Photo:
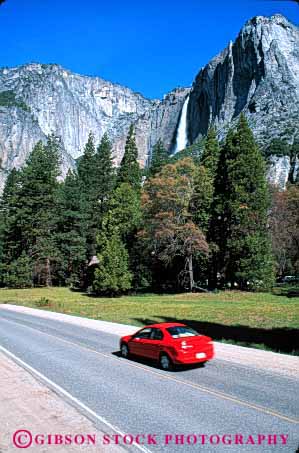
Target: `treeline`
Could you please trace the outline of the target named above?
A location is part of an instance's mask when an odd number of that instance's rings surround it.
[[[21,170],[12,170],[7,179],[1,201],[0,242],[0,282],[2,286],[23,288],[34,286],[68,285],[72,288],[105,295],[116,295],[131,291],[170,291],[193,290],[202,287],[235,287],[248,290],[268,289],[273,285],[275,272],[298,269],[298,246],[294,249],[296,229],[292,223],[293,239],[277,237],[281,203],[285,206],[284,219],[288,216],[288,209],[298,208],[298,187],[292,187],[291,201],[285,202],[279,191],[272,194],[275,202],[272,206],[265,175],[265,163],[243,115],[236,129],[228,133],[225,143],[220,146],[215,131],[211,129],[206,138],[200,159],[189,157],[175,160],[169,157],[160,140],[154,147],[151,163],[144,177],[137,160],[138,155],[133,126],[129,130],[123,158],[118,169],[113,166],[112,149],[108,136],[104,135],[98,147],[91,133],[75,171],[69,171],[64,181],[59,181],[60,168],[59,141],[52,135],[45,144],[38,142]],[[282,263],[282,247],[291,256]],[[299,221],[294,211],[291,223]]]

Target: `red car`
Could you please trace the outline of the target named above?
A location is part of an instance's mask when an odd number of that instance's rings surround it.
[[[196,364],[213,359],[214,353],[213,342],[211,338],[200,334],[193,329],[181,323],[161,323],[147,326],[143,328],[134,334],[122,337],[120,341],[120,350],[123,357],[127,358],[130,354],[156,360],[162,369],[169,370],[176,365]]]

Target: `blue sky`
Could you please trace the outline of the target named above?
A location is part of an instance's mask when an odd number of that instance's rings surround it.
[[[230,39],[234,39],[247,19],[256,15],[271,15],[277,12],[284,14],[295,23],[299,23],[299,6],[293,2],[264,0],[206,0],[187,0],[181,1],[171,0],[87,0],[81,1],[59,0],[7,0],[0,8],[0,65],[12,67],[29,62],[57,63],[73,71],[88,75],[97,75],[109,80],[128,86],[148,97],[159,98],[176,86],[190,86],[199,69],[228,44]]]

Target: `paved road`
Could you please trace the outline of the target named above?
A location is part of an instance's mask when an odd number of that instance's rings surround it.
[[[7,311],[0,309],[0,344],[42,374],[60,386],[95,412],[125,433],[156,434],[157,445],[145,445],[148,450],[155,452],[239,452],[295,452],[299,445],[298,402],[298,380],[273,373],[263,372],[252,368],[234,365],[217,359],[200,368],[169,373],[159,370],[152,364],[119,358],[115,353],[118,349],[118,336],[99,332],[65,323]],[[175,445],[175,434],[184,434],[184,445]],[[188,434],[197,436],[188,438],[191,443],[197,441],[196,445],[186,445]],[[232,438],[233,444],[224,445],[221,440],[224,434],[226,443]],[[260,437],[262,445],[256,445],[259,435],[266,435],[265,441]],[[286,445],[282,445],[281,435],[288,436]],[[166,435],[172,436],[167,446],[164,441]],[[271,434],[272,445],[268,445],[267,438]],[[239,435],[238,444],[234,445],[236,433]],[[202,446],[203,434],[207,435]],[[208,436],[215,435],[210,441]],[[178,441],[183,442],[182,436]]]

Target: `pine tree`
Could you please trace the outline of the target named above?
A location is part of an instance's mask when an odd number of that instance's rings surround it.
[[[154,176],[158,173],[159,173],[163,166],[167,164],[169,160],[169,156],[165,148],[161,139],[160,138],[153,148],[152,154],[152,158],[150,164],[149,171],[149,175],[150,177]]]
[[[120,167],[118,172],[117,183],[119,185],[122,183],[129,183],[135,190],[140,190],[141,184],[141,172],[139,164],[137,160],[138,158],[138,150],[136,145],[134,129],[133,125],[131,125],[128,134],[125,147],[125,152],[121,162]]]
[[[16,288],[27,288],[33,286],[33,265],[31,259],[27,256],[25,252],[21,252],[23,253],[15,260],[10,263],[9,266],[6,266],[4,279],[7,287]]]
[[[269,206],[269,196],[266,182],[264,161],[245,118],[241,115],[236,132],[230,131],[220,157],[217,174],[215,181],[215,197],[214,212],[210,230],[210,235],[218,247],[218,251],[214,256],[214,264],[219,263],[214,271],[214,277],[217,271],[221,273],[224,283],[233,285],[237,283],[240,288],[245,289],[262,287],[266,288],[270,286],[273,281],[273,263],[271,253],[269,236],[267,230],[267,213]]]
[[[108,214],[110,223],[117,227],[120,234],[129,249],[132,244],[133,239],[141,220],[141,205],[140,196],[129,183],[122,183],[118,188],[117,186],[111,196],[108,207],[109,212]]]
[[[118,295],[130,289],[131,288],[133,275],[129,270],[129,256],[120,236],[118,229],[113,222],[103,221],[102,229],[97,238],[98,250],[97,256],[99,261],[95,274],[93,284],[93,290],[98,294],[102,294],[111,296]]]
[[[7,273],[7,266],[21,255],[25,243],[25,239],[19,222],[22,205],[18,195],[20,180],[20,172],[15,169],[12,169],[7,178],[1,200],[0,201],[0,281],[2,285],[8,284],[5,280]]]
[[[94,140],[94,136],[91,132],[88,137],[88,140],[85,146],[83,154],[79,160],[78,165],[78,174],[83,186],[87,190],[93,186],[95,177],[95,152],[96,152]]]
[[[210,174],[213,179],[214,179],[217,170],[220,152],[219,142],[218,142],[216,130],[214,128],[210,128],[208,132],[205,140],[203,153],[201,157],[201,165],[205,165],[204,166]]]
[[[82,285],[83,276],[86,264],[86,238],[84,234],[83,227],[85,218],[83,213],[80,208],[80,187],[78,175],[70,169],[64,181],[61,185],[59,193],[59,211],[58,234],[58,242],[62,257],[59,272],[59,276],[63,284],[67,284],[73,287],[78,287]]]
[[[19,171],[12,169],[7,178],[0,203],[1,217],[1,226],[3,241],[2,251],[5,255],[7,260],[9,261],[20,255],[22,246],[21,239],[22,233],[17,223],[17,210],[20,206],[18,194],[20,175]]]
[[[102,222],[97,237],[97,256],[99,261],[99,265],[95,272],[93,287],[96,292],[104,292],[108,294],[114,294],[123,292],[131,288],[133,275],[130,271],[131,263],[132,259],[131,255],[135,242],[136,231],[141,219],[140,193],[127,183],[123,183],[114,189],[107,204],[107,209],[102,218]],[[119,262],[119,269],[112,269],[116,262]]]
[[[2,206],[4,214],[4,226],[3,235],[5,243],[2,259],[2,276],[3,284],[16,285],[22,284],[28,286],[29,277],[39,284],[51,285],[55,265],[58,261],[59,253],[56,242],[57,212],[57,189],[58,185],[57,178],[59,174],[59,144],[55,136],[50,136],[45,146],[42,142],[37,143],[27,160],[24,168],[20,172],[12,171],[8,178],[2,200]]]
[[[78,164],[78,171],[80,190],[81,210],[84,214],[83,229],[83,233],[86,239],[87,255],[88,260],[96,254],[96,235],[104,213],[107,208],[108,201],[115,184],[115,171],[113,166],[112,147],[107,134],[103,135],[100,145],[95,150],[94,137],[90,133],[83,155]]]
[[[107,209],[108,204],[115,185],[115,168],[113,164],[112,149],[112,145],[106,132],[102,138],[97,150],[95,157],[96,167],[96,179],[94,189],[96,197],[96,203],[94,211],[95,215],[95,224],[98,226],[101,222],[103,216]]]
[[[212,127],[208,132],[204,145],[203,153],[202,153],[198,169],[194,178],[194,195],[191,203],[194,220],[204,232],[207,232],[211,215],[211,208],[214,192],[214,182],[218,165],[220,150],[219,143],[217,139],[216,131]]]
[[[24,241],[24,245],[23,250],[30,258],[34,266],[34,277],[37,284],[44,284],[48,286],[52,285],[53,278],[56,266],[60,258],[60,253],[57,245],[58,199],[58,182],[60,158],[59,157],[59,141],[53,136],[49,136],[46,146],[40,142],[36,145],[26,162],[26,164],[21,173],[20,187],[18,194],[20,206],[18,212],[18,224],[22,230]]]
[[[80,188],[80,210],[84,215],[82,219],[82,233],[84,236],[86,243],[86,255],[88,260],[95,254],[96,246],[96,232],[94,226],[94,213],[97,197],[95,186],[97,179],[96,156],[95,157],[96,151],[93,134],[90,133],[86,144],[84,148],[84,152],[78,163],[77,169],[78,173],[78,180]]]
[[[219,158],[220,150],[219,143],[217,137],[216,130],[212,127],[208,132],[206,139],[204,141],[203,151],[201,155],[198,168],[194,178],[194,191],[190,208],[195,223],[207,236],[208,243],[211,239],[209,236],[209,228],[212,212],[212,205],[214,194],[214,185]],[[208,278],[208,270],[211,265],[209,262],[213,256],[211,253],[209,256],[200,256],[198,259],[197,265],[200,270],[200,277],[201,281],[206,282]]]
[[[213,179],[210,173],[205,166],[201,165],[196,169],[194,177],[194,188],[191,201],[190,202],[190,211],[192,214],[194,222],[198,225],[201,230],[206,233],[208,229],[211,215],[211,208],[213,197],[214,187],[213,183]]]

